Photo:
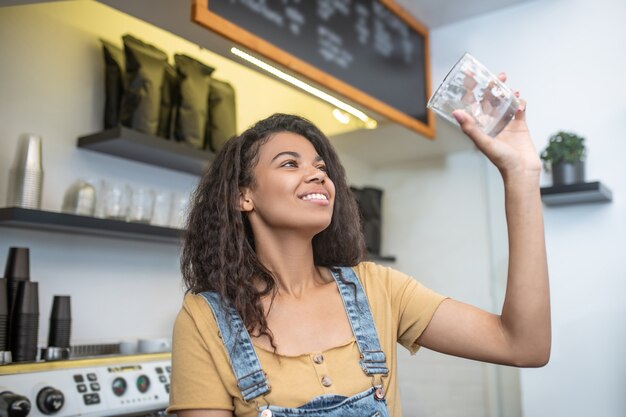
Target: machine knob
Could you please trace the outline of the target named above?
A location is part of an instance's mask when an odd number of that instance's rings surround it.
[[[5,391],[0,393],[0,415],[5,415],[8,417],[25,417],[29,414],[31,407],[30,402],[27,397],[19,395],[9,391]]]
[[[53,414],[57,412],[63,407],[64,403],[64,396],[62,392],[52,387],[48,386],[40,390],[37,396],[37,406],[40,411],[44,414],[49,415]]]

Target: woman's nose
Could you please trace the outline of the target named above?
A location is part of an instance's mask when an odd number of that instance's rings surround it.
[[[323,184],[324,183],[327,176],[326,172],[319,169],[315,167],[311,167],[307,173],[306,174],[306,182],[319,182]]]

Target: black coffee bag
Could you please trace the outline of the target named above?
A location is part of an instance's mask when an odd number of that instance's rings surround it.
[[[124,53],[122,49],[106,41],[101,39],[105,68],[105,95],[104,118],[104,129],[114,128],[120,124],[120,112],[121,104],[125,89],[124,82],[125,64]]]
[[[185,55],[178,54],[174,56],[179,79],[180,99],[176,120],[176,139],[188,143],[196,148],[203,149],[205,144],[205,134],[208,114],[208,108],[209,94],[211,86],[211,75],[214,69],[195,59]]]
[[[157,133],[158,136],[168,139],[173,139],[176,113],[176,109],[179,103],[179,83],[176,69],[172,66],[166,63],[161,92],[161,103]]]
[[[207,141],[208,147],[215,152],[219,151],[229,139],[236,135],[236,114],[235,91],[231,84],[213,78],[209,95],[209,114],[207,126]]]
[[[123,39],[126,62],[126,80],[127,90],[122,103],[120,118],[123,125],[148,134],[156,134],[158,128],[161,105],[161,91],[167,59],[167,55],[159,49],[143,42],[129,35],[124,35]]]

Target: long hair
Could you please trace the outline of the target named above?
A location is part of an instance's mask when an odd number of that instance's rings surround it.
[[[255,252],[253,232],[246,215],[240,211],[240,188],[245,187],[254,187],[255,180],[253,175],[261,146],[274,134],[280,132],[290,132],[298,134],[309,140],[325,163],[328,176],[335,186],[336,192],[331,223],[326,229],[316,235],[312,241],[315,265],[328,267],[357,265],[363,258],[365,246],[357,204],[347,183],[344,170],[334,149],[325,135],[309,121],[299,116],[283,114],[275,114],[258,122],[240,135],[229,140],[218,154],[209,169],[205,172],[192,196],[181,260],[181,268],[185,285],[190,292],[215,291],[238,311],[247,329],[257,334],[267,334],[273,346],[273,339],[269,331],[261,303],[261,298],[269,294],[275,294],[276,278],[259,260]],[[254,284],[255,279],[265,285],[259,290]]]

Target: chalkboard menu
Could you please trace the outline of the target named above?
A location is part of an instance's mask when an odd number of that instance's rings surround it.
[[[434,136],[434,116],[425,108],[430,91],[428,52],[428,31],[390,0],[194,0],[194,21],[247,48],[307,77],[315,82],[416,131],[430,137]]]

